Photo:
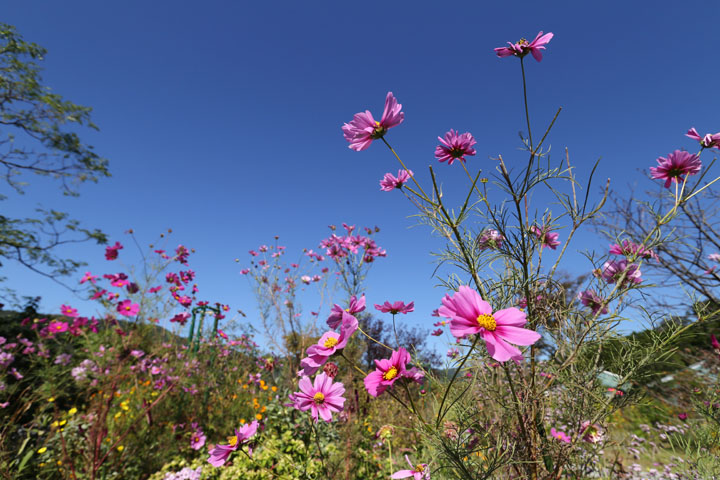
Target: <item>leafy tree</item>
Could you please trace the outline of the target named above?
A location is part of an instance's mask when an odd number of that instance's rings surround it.
[[[25,178],[29,173],[55,178],[60,182],[63,194],[77,196],[77,185],[85,181],[97,181],[100,177],[109,176],[108,161],[95,153],[92,147],[82,143],[75,130],[80,126],[98,129],[90,120],[91,108],[78,105],[64,99],[42,83],[39,62],[44,59],[47,50],[35,44],[26,42],[13,26],[0,23],[0,175],[16,194],[24,194]],[[0,267],[4,258],[14,260],[36,272],[58,281],[58,277],[69,274],[76,270],[82,263],[58,256],[54,251],[58,245],[86,241],[92,239],[100,243],[106,243],[106,236],[100,231],[81,228],[79,222],[58,211],[39,209],[37,218],[13,218],[0,213]],[[1,192],[0,200],[8,199]]]

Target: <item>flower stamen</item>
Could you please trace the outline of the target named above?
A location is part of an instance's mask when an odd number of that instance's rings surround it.
[[[323,403],[325,399],[325,395],[321,392],[317,392],[313,397],[315,404],[321,404]]]
[[[398,372],[397,368],[393,365],[390,369],[383,374],[383,379],[387,381],[391,380],[397,376]]]
[[[489,314],[480,314],[476,320],[479,326],[483,328],[488,331],[495,331],[497,327],[497,323],[493,316]]]

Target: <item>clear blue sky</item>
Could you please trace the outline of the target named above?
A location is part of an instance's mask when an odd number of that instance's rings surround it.
[[[315,248],[330,224],[378,225],[383,230],[377,239],[389,256],[379,261],[369,277],[368,301],[415,300],[418,309],[408,320],[427,327],[443,293],[432,276],[434,265],[429,252],[439,246],[424,226],[412,229],[414,208],[397,192],[381,193],[378,182],[385,172],[398,170],[395,161],[380,143],[361,153],[349,150],[339,127],[364,108],[380,115],[386,91],[393,91],[403,106],[406,121],[387,137],[426,186],[437,138],[451,128],[472,132],[479,142],[470,168],[495,168],[489,157],[501,154],[509,163],[525,161],[518,151],[517,131],[524,129],[519,61],[495,57],[493,48],[543,30],[555,34],[540,64],[527,57],[530,106],[537,131],[547,124],[559,105],[564,109],[549,141],[557,155],[567,146],[582,178],[596,159],[603,158],[597,178],[612,178],[614,188],[623,193],[629,184],[650,185],[641,173],[672,149],[696,147],[682,135],[693,125],[702,133],[719,130],[717,26],[720,2],[605,2],[330,2],[105,2],[68,0],[61,2],[5,2],[2,21],[15,25],[24,38],[48,48],[44,81],[69,100],[92,107],[100,132],[88,132],[82,137],[111,162],[112,178],[82,186],[80,198],[68,198],[40,179],[28,177],[32,184],[24,198],[13,197],[1,206],[18,217],[40,204],[62,210],[128,244],[123,232],[132,227],[145,245],[166,228],[174,229],[173,242],[196,248],[193,263],[202,297],[253,313],[254,301],[246,279],[237,274],[248,258],[247,251],[279,235],[293,257],[304,247]],[[90,315],[93,308],[52,283],[7,263],[3,268],[9,286],[24,294],[43,295],[43,311],[57,311],[61,303],[71,303]],[[102,247],[88,245],[67,251],[89,262],[93,273],[107,272]],[[466,188],[464,171],[437,164],[447,189]],[[594,242],[589,231],[574,248],[607,249],[607,241]]]

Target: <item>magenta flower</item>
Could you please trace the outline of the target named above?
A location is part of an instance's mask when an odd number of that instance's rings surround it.
[[[308,356],[301,360],[302,374],[307,376],[315,373],[320,367],[326,363],[329,357],[345,347],[348,340],[358,328],[358,322],[356,318],[346,312],[343,312],[342,328],[340,334],[333,331],[329,331],[323,334],[315,345],[311,345],[306,352]]]
[[[343,125],[344,138],[350,143],[349,148],[357,151],[361,151],[367,149],[374,139],[382,138],[389,129],[400,124],[404,119],[404,114],[401,110],[402,105],[398,104],[392,92],[388,92],[382,117],[380,121],[375,121],[369,110],[355,114],[353,120]]]
[[[640,267],[634,263],[630,263],[625,259],[618,261],[611,260],[604,263],[600,275],[606,282],[612,284],[618,282],[625,273],[625,277],[620,287],[626,287],[629,283],[638,284],[642,282]]]
[[[605,300],[601,297],[593,290],[589,289],[578,294],[578,298],[582,303],[584,305],[592,309],[593,314],[597,315],[599,311],[602,314],[608,314],[608,309],[605,304]]]
[[[117,311],[123,315],[128,316],[135,316],[139,311],[139,305],[131,302],[132,301],[128,299],[122,301],[118,303],[117,307]]]
[[[115,245],[106,247],[105,256],[107,261],[108,260],[114,260],[118,258],[118,253],[119,250],[124,248],[123,245],[116,241]]]
[[[406,170],[402,169],[398,171],[398,176],[396,177],[390,173],[386,173],[383,178],[380,182],[381,190],[384,191],[391,191],[395,189],[402,189],[402,186],[413,176],[413,172],[410,170]]]
[[[715,134],[706,134],[703,138],[699,135],[695,128],[691,128],[687,133],[686,136],[693,139],[698,141],[702,148],[713,148],[720,149],[720,132]]]
[[[558,440],[565,443],[571,443],[571,439],[568,435],[563,432],[557,430],[553,427],[552,429],[551,427],[551,435]]]
[[[209,463],[216,467],[222,466],[226,461],[230,454],[238,449],[240,445],[248,441],[257,431],[258,425],[258,421],[253,421],[252,423],[243,426],[239,429],[235,429],[235,435],[228,438],[228,445],[217,445],[211,450],[210,454]]]
[[[405,458],[411,469],[401,470],[392,474],[391,479],[400,479],[412,477],[415,480],[430,480],[430,471],[427,464],[421,463],[422,464],[413,465],[410,461],[407,454]]]
[[[171,323],[178,323],[182,326],[184,326],[187,321],[190,317],[190,313],[186,312],[182,312],[177,314],[173,317],[170,320]]]
[[[688,416],[686,412],[682,412],[677,415],[679,420],[683,421],[686,421]]]
[[[548,226],[538,227],[534,224],[530,228],[531,233],[532,233],[541,241],[543,249],[544,248],[548,247],[554,250],[560,245],[559,238],[559,234],[555,232],[550,232]]]
[[[496,250],[502,248],[503,242],[505,240],[503,235],[500,234],[497,230],[491,229],[485,229],[480,235],[477,240],[477,247],[481,250]]]
[[[603,440],[604,435],[599,426],[595,424],[590,425],[590,421],[585,421],[581,423],[580,433],[583,441],[591,443],[597,443]]]
[[[332,413],[343,411],[345,399],[343,396],[345,389],[342,383],[338,382],[334,383],[332,379],[323,372],[317,375],[312,384],[309,377],[303,376],[299,383],[300,392],[296,392],[290,396],[294,407],[302,411],[306,411],[310,408],[313,419],[317,422],[319,417],[328,422],[332,421]]]
[[[477,153],[473,147],[477,142],[469,132],[459,134],[452,129],[446,133],[444,138],[438,137],[441,144],[436,147],[435,156],[441,163],[447,161],[451,166],[455,159],[459,159],[464,164],[466,155],[473,156]]]
[[[530,53],[539,63],[542,59],[542,54],[541,50],[545,50],[545,46],[553,37],[553,33],[543,34],[542,30],[531,43],[523,38],[516,43],[515,44],[508,42],[509,47],[499,47],[494,49],[498,57],[516,56],[521,58]]]
[[[654,251],[646,248],[641,244],[637,244],[624,239],[621,246],[618,244],[614,244],[610,246],[609,254],[622,255],[627,257],[634,256],[645,259],[651,259],[659,260]]]
[[[365,310],[366,306],[366,302],[364,294],[358,299],[353,295],[350,300],[348,308],[344,309],[335,303],[331,309],[331,313],[327,320],[328,327],[335,329],[341,324],[344,312],[354,315]]]
[[[55,321],[54,320],[50,322],[48,326],[48,330],[52,333],[60,333],[65,332],[68,330],[69,326],[67,322],[63,322]]]
[[[665,188],[669,188],[672,181],[677,183],[685,181],[684,175],[694,175],[700,172],[702,165],[698,155],[679,150],[675,150],[666,157],[661,157],[657,158],[658,166],[649,168],[653,179],[665,179]]]
[[[84,276],[83,277],[80,281],[79,283],[82,284],[88,281],[89,281],[94,284],[95,284],[98,277],[91,274],[91,272],[85,272]]]
[[[375,359],[376,370],[370,373],[365,377],[364,382],[366,389],[371,396],[376,397],[383,393],[386,389],[390,387],[398,380],[402,378],[407,378],[419,382],[423,379],[424,374],[415,368],[407,369],[407,364],[410,360],[410,355],[404,348],[400,347],[397,351],[392,352],[390,359]]]
[[[74,318],[78,316],[78,311],[70,306],[64,305],[65,304],[61,305],[61,314],[66,316],[69,317]]]
[[[191,437],[191,441],[190,445],[192,449],[196,450],[200,450],[204,446],[206,442],[206,435],[200,430],[198,430],[193,433]]]
[[[414,311],[414,302],[410,302],[409,304],[405,304],[401,301],[397,301],[391,304],[389,301],[385,301],[383,305],[376,304],[374,305],[376,309],[383,313],[390,313],[394,315],[399,313],[406,314]]]
[[[451,297],[446,294],[442,301],[443,306],[438,311],[440,315],[450,319],[450,331],[458,339],[474,334],[480,334],[485,341],[490,356],[500,362],[504,362],[512,358],[518,360],[522,358],[522,354],[520,350],[509,343],[526,346],[534,344],[541,336],[537,332],[527,329],[521,328],[526,322],[526,314],[520,310],[514,307],[493,312],[492,308],[488,302],[484,301],[476,291],[467,286],[460,286],[458,291]]]

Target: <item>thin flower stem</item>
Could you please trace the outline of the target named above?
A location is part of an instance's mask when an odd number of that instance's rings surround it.
[[[382,140],[394,155],[401,165],[406,171],[410,172],[410,170],[406,167],[404,163],[395,151],[391,146],[385,139],[384,137],[381,137]],[[430,202],[429,198],[422,188],[413,175],[411,178],[418,188],[418,189],[422,194],[421,198],[426,201]]]
[[[476,184],[477,180],[477,178],[481,172],[482,170],[479,171],[474,180],[472,176],[471,176],[465,164],[461,159],[460,162],[462,165],[467,175],[471,182],[471,192],[473,188],[474,188],[476,192],[482,200],[483,196]]]
[[[368,334],[358,325],[358,330],[369,339],[374,342],[386,348],[391,351],[393,351],[393,349],[392,348],[377,340]]]
[[[534,155],[534,151],[530,121],[528,105],[527,96],[527,92],[525,71],[524,66],[523,57],[520,57],[523,85],[523,92],[525,112],[526,119],[528,131],[528,135],[530,146],[531,153]]]
[[[522,413],[520,409],[520,402],[515,390],[514,383],[507,367],[507,364],[503,364],[503,368],[514,400],[514,405],[520,428],[525,440],[527,449],[531,456],[532,463],[530,466],[532,479],[537,479],[537,467],[534,446],[528,433],[525,424]]]
[[[444,405],[450,390],[458,374],[468,359],[471,355],[479,339],[479,335],[476,335],[470,348],[458,367],[456,369],[448,385],[445,390],[440,406],[438,410],[438,416],[436,420],[436,428],[439,428],[440,423],[444,417],[443,408]]]

